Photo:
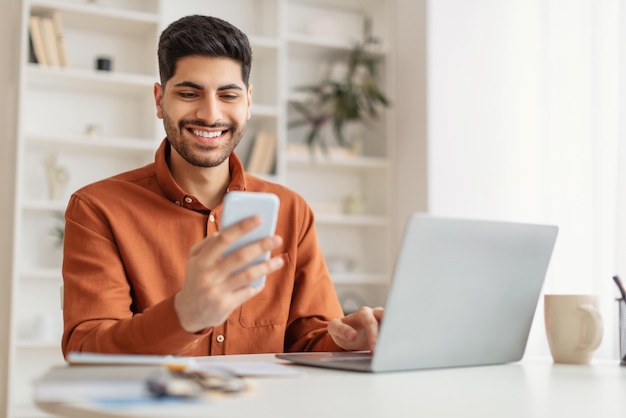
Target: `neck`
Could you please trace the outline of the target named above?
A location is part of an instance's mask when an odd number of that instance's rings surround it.
[[[171,173],[174,179],[183,190],[199,199],[201,203],[209,209],[213,209],[221,203],[226,192],[230,181],[229,159],[226,159],[223,163],[218,166],[212,167],[198,167],[190,164],[179,156],[176,152],[171,152],[169,164]]]

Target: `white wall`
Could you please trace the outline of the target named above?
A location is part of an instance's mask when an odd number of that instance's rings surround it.
[[[603,356],[612,357],[616,354],[614,289],[610,279],[615,270],[615,242],[617,174],[619,38],[620,0],[573,0],[565,2],[554,0],[433,0],[428,2],[428,201],[430,212],[441,215],[511,220],[559,224],[560,230],[544,289],[548,293],[595,293],[600,294],[606,332],[601,351]],[[547,353],[541,302],[531,334],[530,352]]]
[[[2,53],[0,61],[0,80],[2,80],[2,88],[0,114],[0,195],[4,197],[0,203],[0,335],[5,336],[9,335],[9,317],[11,309],[11,271],[13,252],[12,248],[14,201],[6,196],[14,196],[15,155],[17,119],[17,102],[18,80],[17,62],[19,55],[19,28],[21,12],[20,2],[12,1],[3,3],[3,11],[0,15],[0,49]],[[8,346],[5,341],[0,346],[0,411],[6,411],[6,393],[8,362]]]
[[[458,0],[429,1],[428,10],[428,74],[429,204],[431,211],[439,214],[505,218],[541,218],[544,211],[546,185],[540,177],[545,160],[542,132],[542,107],[536,105],[542,101],[541,24],[537,2],[525,1],[480,0],[469,2]]]
[[[396,189],[392,191],[395,226],[394,242],[399,243],[405,222],[412,211],[428,211],[427,192],[427,174],[428,170],[427,151],[427,136],[426,59],[426,0],[398,0],[394,16],[395,38],[393,44],[394,61],[393,66],[394,82],[392,100],[392,114],[394,119],[391,124],[394,128],[395,148],[392,156],[394,169],[392,183]]]

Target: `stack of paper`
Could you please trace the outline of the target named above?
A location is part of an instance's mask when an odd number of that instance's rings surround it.
[[[167,396],[190,399],[197,397],[204,391],[216,391],[226,393],[238,392],[246,388],[245,382],[237,376],[269,377],[288,376],[296,376],[302,373],[298,370],[275,362],[224,361],[220,358],[208,357],[186,357],[143,355],[124,355],[89,353],[69,353],[67,359],[70,365],[53,367],[43,376],[34,383],[35,401],[43,403],[56,402],[106,401],[133,400]]]
[[[35,400],[39,402],[53,402],[74,401],[134,399],[144,398],[152,396],[147,383],[155,375],[163,370],[163,366],[60,366],[52,368],[34,384],[34,392]]]

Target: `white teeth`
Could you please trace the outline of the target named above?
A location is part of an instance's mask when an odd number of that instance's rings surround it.
[[[212,138],[220,136],[222,133],[222,131],[213,132],[209,132],[198,130],[193,130],[193,132],[195,135],[207,138]]]

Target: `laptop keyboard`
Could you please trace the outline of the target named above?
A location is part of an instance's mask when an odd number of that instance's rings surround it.
[[[372,354],[369,352],[365,353],[351,352],[342,352],[338,353],[333,353],[333,355],[322,359],[323,361],[334,362],[339,362],[362,363],[370,363],[372,360]]]

